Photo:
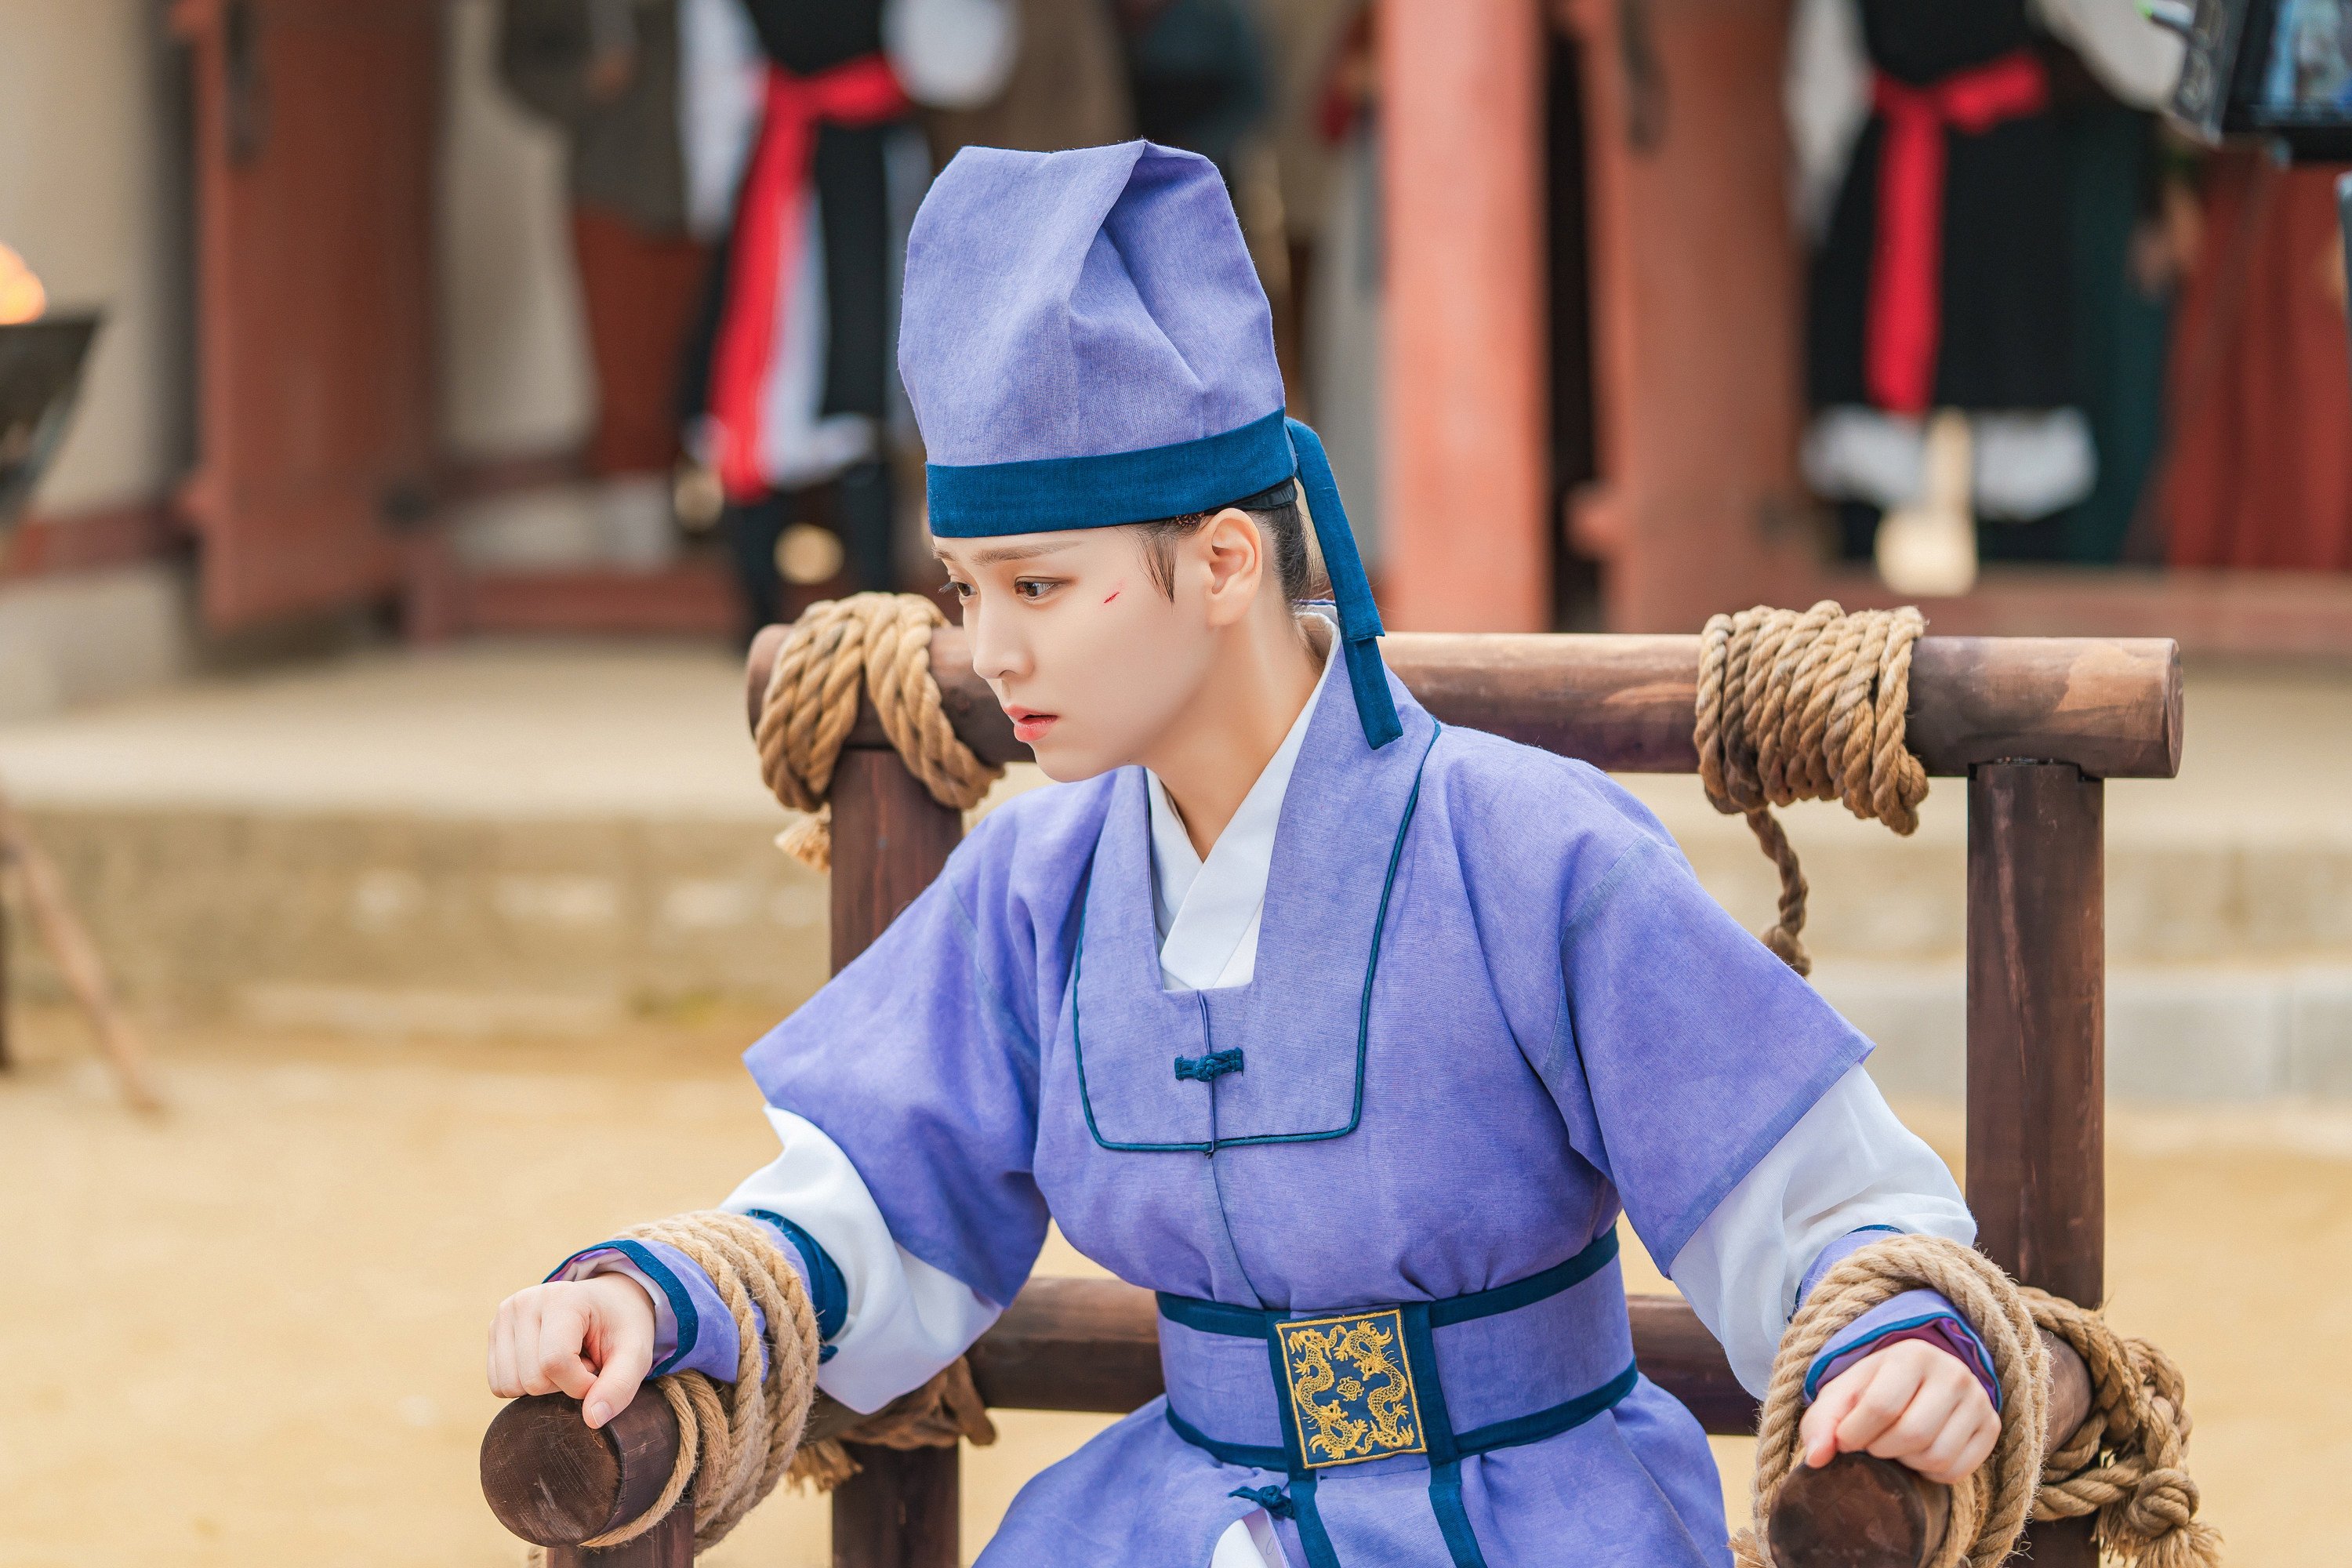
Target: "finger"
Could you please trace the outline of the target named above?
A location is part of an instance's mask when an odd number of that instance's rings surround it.
[[[562,1379],[579,1360],[580,1332],[576,1327],[566,1328],[567,1320],[576,1322],[577,1313],[567,1313],[559,1306],[547,1306],[529,1315],[517,1337],[519,1368],[527,1390],[534,1395],[565,1392]],[[580,1369],[578,1383],[583,1389],[591,1376],[583,1367]]]
[[[1836,1436],[1840,1450],[1848,1452],[1867,1450],[1893,1425],[1907,1406],[1918,1385],[1916,1372],[1896,1358],[1881,1361],[1871,1382],[1851,1410],[1838,1424]]]
[[[1898,1417],[1869,1446],[1869,1451],[1877,1457],[1908,1462],[1927,1453],[1949,1426],[1958,1426],[1964,1433],[1970,1423],[1959,1415],[1962,1395],[1966,1391],[1943,1379],[1931,1378],[1923,1380]]]
[[[541,1396],[556,1391],[556,1385],[542,1369],[542,1342],[545,1331],[545,1299],[536,1291],[518,1298],[510,1336],[515,1374],[523,1394]]]
[[[502,1310],[492,1329],[488,1354],[491,1389],[498,1397],[509,1399],[521,1395],[524,1392],[516,1344],[514,1313],[509,1310]]]
[[[1801,1423],[1801,1438],[1806,1463],[1812,1468],[1822,1468],[1840,1452],[1838,1427],[1874,1379],[1874,1367],[1868,1360],[1829,1381]]]
[[[1928,1479],[1949,1485],[1959,1482],[1975,1468],[1967,1453],[1979,1430],[1975,1421],[1962,1417],[1948,1424],[1927,1448],[1906,1460],[1915,1471]]]
[[[619,1335],[620,1342],[608,1345],[602,1367],[583,1398],[583,1416],[591,1428],[600,1427],[628,1405],[635,1395],[651,1363],[651,1344],[632,1331]]]
[[[553,1388],[575,1398],[583,1396],[594,1382],[594,1373],[583,1355],[590,1326],[585,1313],[567,1300],[542,1313],[538,1334],[539,1369]]]
[[[1927,1479],[1948,1485],[1956,1484],[1973,1472],[1989,1454],[1999,1433],[1999,1421],[1964,1409],[1944,1429],[1926,1450],[1907,1461],[1913,1468]]]

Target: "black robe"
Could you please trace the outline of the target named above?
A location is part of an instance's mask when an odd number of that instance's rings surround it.
[[[2001,121],[1978,136],[1948,130],[1943,211],[1940,329],[1932,405],[1984,411],[2053,408],[2075,402],[2070,327],[2066,163],[2057,122],[2047,110]],[[1810,278],[1807,342],[1809,395],[1815,407],[1872,405],[1865,372],[1866,321],[1874,250],[1883,119],[1874,111],[1858,140]],[[1920,87],[2022,48],[2042,48],[2020,0],[1859,0],[1865,47],[1874,66],[1901,82]]]

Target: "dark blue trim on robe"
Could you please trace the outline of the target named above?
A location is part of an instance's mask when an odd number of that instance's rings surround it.
[[[820,1339],[820,1362],[830,1361],[838,1348],[830,1342],[845,1324],[847,1299],[846,1282],[835,1260],[803,1226],[771,1210],[753,1209],[746,1211],[747,1216],[762,1222],[780,1232],[797,1250],[805,1268],[812,1309]]]
[[[1087,1085],[1079,1003],[1088,910],[1082,900],[1073,952],[1069,1000],[1073,1049],[1083,1111],[1088,1132],[1097,1145],[1111,1152],[1214,1153],[1219,1148],[1318,1142],[1343,1137],[1354,1131],[1361,1121],[1370,1016],[1381,942],[1397,872],[1419,802],[1427,759],[1444,726],[1433,721],[1431,736],[1416,766],[1414,780],[1394,836],[1372,929],[1360,1006],[1353,1095],[1349,1121],[1338,1127],[1305,1132],[1253,1134],[1220,1140],[1176,1142],[1122,1142],[1106,1138],[1097,1123]]]
[[[699,1318],[688,1290],[673,1271],[647,1248],[635,1240],[612,1240],[593,1250],[608,1249],[618,1252],[658,1285],[669,1303],[677,1327],[677,1344],[671,1354],[647,1371],[647,1377],[662,1375],[671,1370],[691,1351],[698,1336]]]

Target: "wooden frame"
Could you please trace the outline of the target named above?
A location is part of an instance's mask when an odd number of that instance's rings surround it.
[[[1984,1252],[2021,1280],[2090,1304],[2103,1296],[2103,779],[2173,776],[2181,754],[2181,687],[2178,651],[2169,640],[1926,638],[1916,647],[1908,739],[1932,774],[1968,778],[1968,1190]],[[1491,731],[1619,771],[1690,773],[1698,649],[1694,637],[1423,636],[1387,638],[1389,664],[1442,721]],[[1125,1413],[1161,1392],[1154,1307],[1148,1292],[1115,1280],[1034,1279],[970,1353],[975,1382],[991,1405]],[[929,883],[961,835],[961,815],[935,804],[893,754],[869,711],[855,731],[834,783],[833,965],[845,964]],[[862,1472],[834,1493],[835,1568],[952,1568],[958,1562],[959,1452],[858,1447]],[[1643,1372],[1688,1404],[1711,1433],[1752,1432],[1757,1405],[1734,1380],[1717,1345],[1677,1297],[1633,1296],[1633,1342]],[[644,1494],[647,1465],[666,1475],[676,1438],[660,1401],[639,1400],[644,1415],[575,1467],[597,1472],[589,1521],[627,1518],[620,1499]],[[972,675],[961,633],[944,629],[934,637],[932,666],[958,732],[985,758],[1009,762],[1024,754],[984,685]],[[549,1568],[682,1568],[691,1554],[686,1531],[670,1527],[611,1552],[551,1549]],[[2033,1528],[2028,1544],[2037,1568],[2096,1568],[2088,1520]],[[754,703],[776,642],[773,631],[753,646]],[[541,1428],[575,1447],[583,1429],[575,1419]]]

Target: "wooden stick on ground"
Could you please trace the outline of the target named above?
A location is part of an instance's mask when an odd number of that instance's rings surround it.
[[[142,1111],[159,1111],[163,1106],[145,1049],[113,998],[103,962],[75,910],[54,863],[31,837],[12,802],[0,794],[0,857],[17,869],[27,913],[66,984],[89,1018],[100,1049],[130,1105]]]

